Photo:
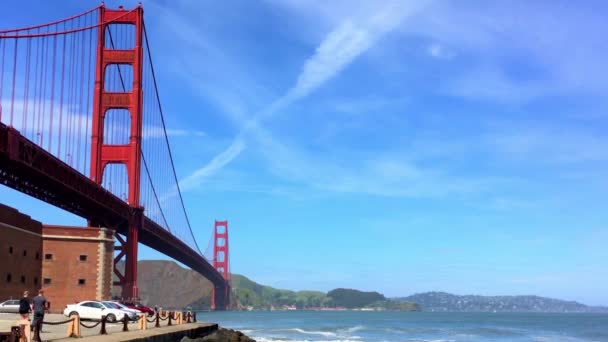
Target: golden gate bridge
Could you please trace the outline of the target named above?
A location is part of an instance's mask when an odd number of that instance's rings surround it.
[[[213,255],[208,259],[198,246],[185,207],[170,146],[141,4],[134,9],[108,9],[103,4],[81,14],[44,24],[21,28],[0,30],[0,183],[86,219],[89,226],[110,228],[118,232],[115,263],[125,260],[124,273],[114,268],[124,298],[137,298],[137,255],[140,242],[182,263],[203,275],[213,284],[212,307],[224,310],[230,301],[230,284],[227,221],[216,221],[213,233]]]

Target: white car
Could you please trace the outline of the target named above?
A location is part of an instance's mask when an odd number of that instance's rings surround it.
[[[117,302],[107,301],[103,301],[102,303],[107,306],[109,306],[126,312],[128,316],[131,320],[138,319],[141,314],[140,310],[131,309]]]
[[[0,303],[0,312],[9,313],[18,313],[19,311],[19,300],[7,300],[7,301]]]
[[[123,319],[126,314],[130,319],[131,317],[128,313],[120,309],[115,308],[98,301],[84,301],[79,303],[67,305],[64,311],[64,316],[70,316],[74,314],[78,315],[82,319],[101,319],[104,314],[109,322],[113,322]]]

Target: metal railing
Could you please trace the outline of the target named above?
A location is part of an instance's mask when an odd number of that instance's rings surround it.
[[[158,328],[162,327],[161,322],[167,321],[166,326],[185,324],[197,322],[196,312],[186,311],[188,312],[176,311],[158,311],[149,320],[144,312],[138,319],[131,319],[125,314],[122,320],[118,321],[122,324],[122,332],[129,332],[129,322],[139,322],[137,330],[148,330],[148,323],[154,323],[154,328]],[[107,324],[116,322],[109,322],[106,315],[103,315],[101,319],[94,319],[90,320],[91,324],[86,324],[80,320],[79,315],[72,315],[69,319],[62,321],[56,321],[54,322],[37,320],[32,332],[31,341],[42,342],[41,333],[43,324],[50,325],[62,325],[67,324],[67,331],[66,336],[76,338],[82,337],[79,328],[94,329],[100,326],[99,335],[108,335]],[[29,323],[12,326],[10,332],[0,332],[0,341],[19,342],[28,342],[30,327]]]

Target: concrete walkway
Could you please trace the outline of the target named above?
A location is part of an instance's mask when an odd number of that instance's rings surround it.
[[[194,337],[198,335],[213,331],[217,329],[217,325],[206,323],[195,323],[167,326],[167,321],[161,321],[161,328],[154,328],[154,323],[148,323],[148,330],[138,330],[138,324],[135,322],[129,323],[129,332],[122,332],[123,327],[122,323],[117,323],[107,324],[106,329],[109,335],[99,335],[100,326],[90,329],[81,326],[81,338],[77,341],[125,341],[138,340],[142,339],[148,341],[173,341],[181,339],[181,337],[186,336]],[[75,340],[67,337],[67,325],[47,325],[43,326],[41,337],[43,341],[73,341]],[[0,331],[10,331],[11,326],[14,326],[21,316],[15,314],[6,314],[0,313]],[[54,322],[63,321],[68,318],[60,314],[47,314],[44,321]],[[95,322],[86,321],[82,322],[87,325],[91,325]]]

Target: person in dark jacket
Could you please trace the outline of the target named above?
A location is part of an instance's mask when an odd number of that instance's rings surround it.
[[[38,295],[33,298],[32,302],[33,312],[34,314],[31,326],[32,331],[36,326],[40,320],[40,332],[42,332],[42,322],[44,319],[45,310],[46,311],[49,304],[44,296],[44,290],[40,288]]]
[[[23,296],[20,300],[19,305],[19,313],[22,317],[25,320],[29,320],[29,315],[31,311],[31,308],[29,298],[29,293],[28,291],[24,291]]]

